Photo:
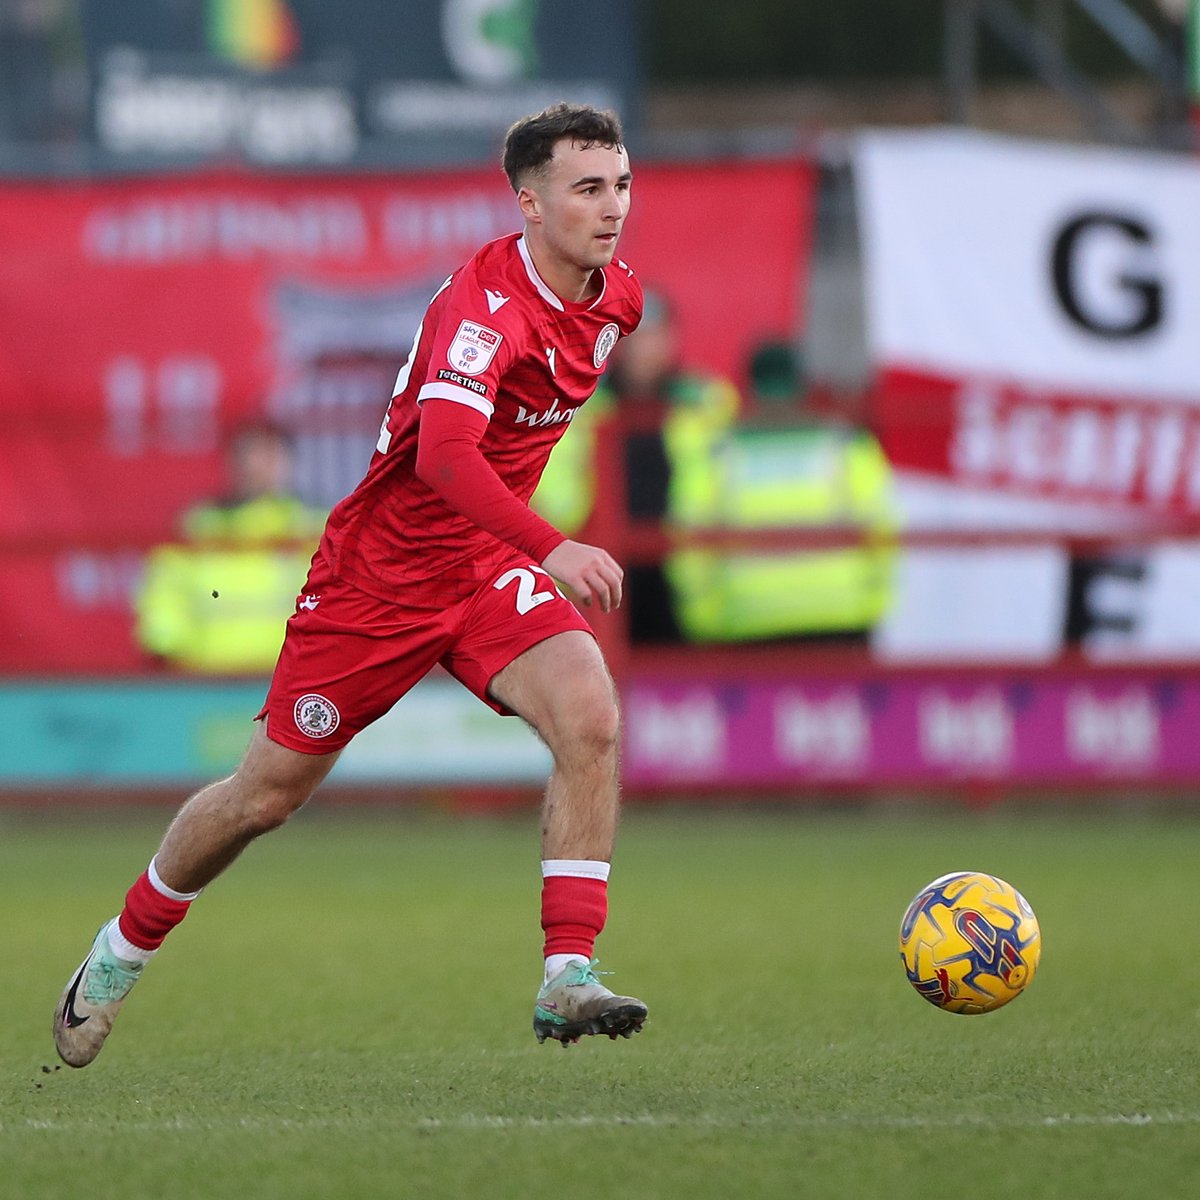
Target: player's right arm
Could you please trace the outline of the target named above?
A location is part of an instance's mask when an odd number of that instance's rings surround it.
[[[567,539],[563,541],[543,559],[541,564],[552,577],[562,583],[586,605],[597,602],[603,611],[608,612],[620,605],[623,591],[623,570],[607,551],[601,548]]]
[[[621,603],[623,571],[604,549],[569,540],[520,500],[505,485],[478,447],[487,426],[487,418],[473,407],[436,396],[424,401],[418,432],[417,475],[453,510],[499,539],[529,554],[584,604],[598,603],[606,613]]]
[[[496,537],[528,554],[585,605],[597,604],[606,612],[620,604],[623,570],[605,550],[568,539],[521,500],[502,481],[479,447],[491,418],[500,381],[512,365],[527,334],[519,306],[514,302],[484,314],[486,291],[471,269],[466,268],[447,281],[431,303],[409,361],[401,372],[397,392],[413,385],[418,406],[416,474],[455,512]],[[421,358],[417,380],[410,377],[420,343],[427,338],[430,350]]]

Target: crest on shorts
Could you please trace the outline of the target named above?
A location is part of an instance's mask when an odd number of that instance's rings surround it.
[[[336,706],[324,696],[317,694],[306,694],[297,701],[294,708],[294,720],[301,732],[311,738],[324,738],[333,733],[340,723],[340,715]]]
[[[462,320],[447,352],[447,357],[452,367],[466,375],[475,376],[486,370],[503,338],[500,333],[469,320]]]
[[[619,327],[612,322],[604,326],[600,332],[595,345],[593,357],[594,366],[598,369],[602,367],[615,345],[619,336]]]

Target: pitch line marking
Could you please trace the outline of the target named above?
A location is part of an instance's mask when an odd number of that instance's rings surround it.
[[[989,1129],[1008,1129],[1185,1126],[1200,1125],[1200,1113],[1120,1113],[1112,1114],[1063,1114],[1024,1118],[961,1117],[941,1119],[915,1116],[786,1116],[744,1119],[699,1115],[654,1114],[563,1117],[515,1117],[470,1113],[457,1117],[410,1117],[391,1120],[381,1116],[318,1118],[252,1117],[231,1119],[178,1117],[151,1121],[97,1121],[93,1119],[40,1119],[0,1122],[0,1133],[37,1131],[58,1132],[82,1132],[113,1127],[123,1132],[276,1132],[372,1129],[409,1129],[414,1131],[459,1130],[537,1130],[575,1128],[671,1128],[817,1130]]]

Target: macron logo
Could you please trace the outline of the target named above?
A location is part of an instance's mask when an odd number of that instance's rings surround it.
[[[495,314],[502,306],[508,302],[510,298],[492,290],[488,289],[484,289],[486,296],[490,314]]]
[[[552,375],[556,376],[556,348],[552,347],[545,347],[545,352],[547,356]]]

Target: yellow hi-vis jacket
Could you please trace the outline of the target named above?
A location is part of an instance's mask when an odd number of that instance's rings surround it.
[[[665,523],[678,529],[737,530],[838,527],[862,529],[868,536],[861,545],[814,552],[735,552],[699,548],[674,552],[663,562],[679,626],[690,641],[722,642],[869,630],[891,605],[896,522],[889,465],[875,438],[865,430],[815,425],[757,428],[737,424],[737,393],[726,381],[683,378],[671,397],[675,402],[661,431],[671,472]],[[592,463],[596,428],[613,403],[603,390],[579,412],[552,455],[531,504],[569,537],[583,526],[594,502],[595,484]]]
[[[670,555],[664,569],[675,598],[676,619],[688,640],[718,642],[869,630],[891,604],[895,522],[889,465],[876,440],[865,430],[819,426],[715,429],[669,422],[664,431],[672,473],[669,492],[669,517],[678,527],[709,530],[766,530],[840,527],[866,531],[862,544],[817,551],[738,551],[687,549]]]
[[[618,402],[607,386],[602,385],[591,398],[577,410],[569,428],[554,448],[530,503],[532,508],[567,536],[572,537],[579,533],[589,519],[595,502],[596,486],[594,461],[597,428],[611,416]],[[726,429],[736,418],[740,401],[735,387],[725,378],[681,373],[670,382],[667,398],[672,408],[666,422],[714,430]]]
[[[231,506],[205,505],[189,511],[182,523],[190,541],[161,545],[150,552],[137,605],[137,638],[144,649],[187,671],[215,674],[250,674],[271,671],[282,642],[286,620],[293,612],[326,514],[289,496],[270,496]]]

